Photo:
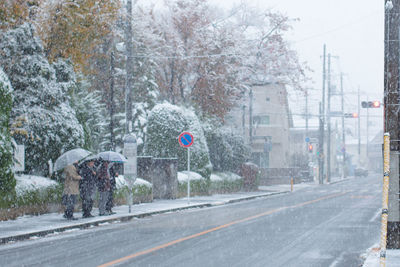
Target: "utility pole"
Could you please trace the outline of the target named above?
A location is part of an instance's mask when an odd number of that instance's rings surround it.
[[[126,40],[126,54],[127,58],[126,65],[126,74],[125,97],[125,108],[126,118],[125,132],[128,133],[132,131],[132,88],[133,62],[132,39],[132,0],[127,0],[127,18],[125,32]]]
[[[324,173],[324,162],[325,158],[324,151],[324,139],[325,119],[324,120],[325,112],[325,96],[326,74],[326,46],[324,43],[323,50],[323,67],[322,72],[323,76],[322,83],[322,106],[320,102],[319,110],[320,114],[320,119],[319,123],[320,127],[319,144],[319,179],[321,185],[323,183]],[[322,135],[321,133],[322,130]]]
[[[369,108],[365,109],[367,110],[366,125],[366,166],[369,166]],[[369,102],[368,95],[367,96],[367,103]]]
[[[253,91],[251,86],[249,94],[249,142],[251,146],[252,144],[252,139],[253,117]]]
[[[323,116],[322,109],[322,105],[320,101],[319,106],[319,144],[318,149],[319,155],[318,159],[319,169],[319,184],[323,184],[323,169],[324,163],[323,165],[324,160],[323,151],[323,147],[324,129]]]
[[[343,80],[343,73],[341,73],[340,77],[341,95],[341,101],[342,123],[342,158],[343,156],[342,165],[342,178],[345,178],[346,176],[346,170],[345,172],[346,166],[346,149],[345,134],[344,115],[344,99]]]
[[[327,78],[328,88],[327,102],[328,100],[327,107],[327,135],[327,182],[329,183],[331,180],[331,123],[330,119],[331,105],[330,107],[331,101],[331,56],[329,52],[328,54],[328,76]]]
[[[308,91],[306,88],[305,95],[305,114],[306,130],[306,137],[308,137]]]
[[[110,131],[110,150],[115,151],[115,145],[114,126],[114,114],[115,110],[114,97],[114,76],[115,74],[114,51],[111,52],[110,61],[110,97],[109,101],[110,109],[110,123],[109,127]]]
[[[399,133],[399,115],[398,111],[399,105],[399,53],[400,47],[399,42],[400,14],[400,0],[393,0],[391,1],[385,1],[385,31],[384,76],[384,131],[390,133],[390,162],[389,185],[389,195],[387,235],[387,248],[392,249],[396,249],[400,248],[400,225],[399,190],[399,142],[400,138]]]
[[[360,89],[358,86],[358,165],[360,165],[361,151],[361,137],[360,128],[361,124],[360,108],[361,103],[360,102]]]

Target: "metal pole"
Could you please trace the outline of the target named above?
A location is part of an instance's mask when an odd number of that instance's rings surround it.
[[[249,97],[250,98],[249,101],[249,140],[250,146],[252,143],[252,123],[253,117],[252,119],[253,113],[253,92],[252,88],[250,88]]]
[[[327,106],[328,104],[327,111],[327,138],[327,182],[329,183],[331,180],[331,127],[330,116],[331,108],[330,110],[331,96],[331,56],[329,52],[328,57],[328,78],[327,76],[328,90],[327,99],[328,101]]]
[[[127,56],[126,65],[126,74],[125,95],[125,112],[126,118],[125,133],[129,133],[132,129],[132,88],[133,62],[132,39],[132,0],[127,0],[127,13],[126,30],[125,28],[126,34],[126,58]]]
[[[369,164],[369,107],[365,110],[367,111],[366,124],[366,165],[368,168]],[[368,95],[367,97],[367,103],[369,102]]]
[[[324,164],[323,148],[324,138],[324,126],[323,121],[322,106],[320,101],[319,106],[319,144],[318,148],[319,152],[318,161],[319,167],[318,172],[319,184],[323,184],[323,180],[324,168],[323,170]]]
[[[400,248],[400,228],[399,183],[399,142],[400,138],[398,104],[399,106],[399,52],[400,48],[399,41],[400,13],[400,0],[392,0],[390,6],[386,0],[385,16],[385,47],[384,92],[384,105],[385,127],[384,132],[388,132],[392,140],[390,143],[390,160],[389,201],[388,205],[389,209],[388,217],[387,248]]]
[[[190,204],[190,148],[189,146],[187,150],[188,154],[187,155],[188,159],[187,163],[188,175],[187,192],[188,204]]]
[[[361,149],[361,140],[360,127],[361,123],[360,108],[361,103],[360,102],[360,89],[358,86],[358,165],[360,165]]]
[[[386,257],[387,235],[388,211],[388,206],[389,184],[390,162],[390,137],[389,133],[384,133],[384,149],[383,153],[384,159],[383,164],[384,162],[383,190],[382,205],[381,228],[380,256],[380,267],[384,267],[386,263]]]
[[[342,120],[342,158],[343,156],[342,163],[342,178],[345,178],[346,176],[346,171],[345,173],[346,165],[346,154],[345,135],[344,114],[344,99],[343,80],[343,74],[342,72],[340,77],[341,93],[341,102]]]

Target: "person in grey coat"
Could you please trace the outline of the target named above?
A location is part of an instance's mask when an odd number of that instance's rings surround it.
[[[63,204],[65,208],[64,218],[71,220],[75,220],[77,219],[73,217],[73,213],[74,207],[77,201],[77,199],[79,192],[79,181],[81,180],[81,176],[78,174],[77,167],[77,163],[76,161],[73,165],[69,165],[64,168],[65,180],[64,185],[64,189],[62,199]]]
[[[80,181],[79,188],[80,192],[80,196],[82,200],[82,213],[83,211],[82,217],[85,218],[93,217],[91,213],[93,206],[94,199],[96,191],[96,173],[94,168],[94,164],[95,164],[94,160],[89,160],[81,164],[79,173],[81,174],[82,178]]]
[[[109,214],[106,210],[106,206],[109,196],[111,189],[110,175],[108,165],[109,163],[106,161],[102,161],[102,163],[99,169],[97,177],[98,177],[98,187],[100,199],[99,200],[99,214],[100,216],[109,215]]]

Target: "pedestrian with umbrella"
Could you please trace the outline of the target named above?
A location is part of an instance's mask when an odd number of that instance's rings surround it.
[[[64,169],[65,178],[63,195],[62,198],[63,203],[65,207],[65,212],[64,217],[67,219],[71,220],[75,220],[78,218],[73,217],[74,206],[75,206],[79,192],[79,181],[81,180],[81,176],[78,173],[77,168],[78,160],[71,165],[66,166]]]
[[[125,162],[127,161],[126,157],[121,154],[117,152],[111,151],[103,151],[105,152],[101,152],[96,156],[107,162],[107,172],[109,176],[110,182],[110,189],[107,194],[107,200],[105,206],[105,213],[108,215],[114,214],[116,213],[112,211],[113,203],[113,192],[116,187],[116,177],[119,175],[116,169],[116,164]]]
[[[96,192],[96,186],[97,182],[96,177],[96,172],[94,167],[95,163],[95,159],[88,159],[80,164],[80,174],[82,177],[79,184],[79,188],[80,196],[82,200],[82,218],[89,218],[94,216],[91,213],[93,206],[94,199]]]
[[[109,215],[109,214],[106,210],[106,206],[109,195],[111,190],[111,186],[109,168],[109,162],[104,160],[101,157],[99,160],[101,163],[98,173],[98,183],[99,197],[100,195],[99,202],[99,214],[100,216]]]
[[[55,165],[55,171],[59,170],[64,169],[64,175],[65,177],[63,194],[62,198],[62,202],[65,207],[65,211],[64,218],[71,220],[77,220],[73,216],[73,212],[77,199],[79,192],[79,182],[82,178],[78,173],[78,161],[90,155],[90,152],[80,148],[78,148],[69,151],[63,154],[56,160]]]

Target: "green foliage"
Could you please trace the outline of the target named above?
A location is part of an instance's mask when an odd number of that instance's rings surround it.
[[[200,174],[205,178],[209,179],[211,172],[211,164],[209,158],[207,145],[205,141],[203,130],[200,125],[199,121],[195,114],[190,110],[181,108],[167,103],[161,104],[154,107],[148,119],[147,132],[147,136],[145,146],[145,154],[150,156],[162,158],[167,158],[178,157],[178,171],[182,171],[187,170],[187,148],[182,148],[179,144],[177,138],[182,131],[188,131],[192,133],[194,137],[194,142],[190,149],[191,164],[190,169]]]
[[[190,187],[191,195],[209,195],[209,191],[211,183],[212,182],[208,179],[200,179],[196,180],[191,180],[190,183]],[[179,182],[178,185],[178,194],[181,198],[182,197],[187,195],[187,182]]]
[[[63,190],[63,186],[60,184],[50,186],[48,187],[39,189],[29,190],[23,192],[17,197],[16,206],[19,207],[38,205],[42,205],[44,206],[48,204],[61,203],[61,201]]]
[[[14,103],[11,116],[12,122],[11,133],[18,144],[25,144],[26,166],[26,172],[42,175],[47,173],[47,163],[49,159],[55,160],[63,152],[83,145],[83,130],[77,119],[74,111],[70,105],[67,93],[76,85],[75,74],[67,63],[50,65],[45,56],[41,42],[35,35],[35,28],[31,25],[26,23],[16,29],[1,33],[0,44],[0,64],[4,66],[5,73],[7,73],[15,93]]]
[[[211,193],[228,193],[237,192],[241,190],[243,186],[243,179],[236,179],[232,180],[228,179],[224,179],[215,181],[213,180],[211,181],[210,190]]]
[[[15,195],[15,187],[16,183],[12,169],[13,163],[13,150],[12,146],[10,133],[9,129],[10,117],[12,106],[13,100],[12,93],[12,89],[7,77],[0,67],[0,208],[8,205],[13,199]]]
[[[83,148],[88,150],[95,151],[99,150],[101,135],[102,131],[104,131],[105,125],[101,122],[103,122],[103,116],[105,113],[105,105],[101,103],[101,97],[98,91],[89,92],[90,85],[83,77],[79,78],[75,88],[72,92],[71,101],[71,106],[75,111],[78,122],[82,125],[84,134],[84,144]]]
[[[233,172],[238,173],[240,167],[250,156],[250,147],[246,145],[243,137],[235,132],[228,128],[223,128],[217,123],[211,123],[209,122],[204,124],[203,128],[209,150],[210,160],[213,166],[213,170],[218,171],[229,171]]]

